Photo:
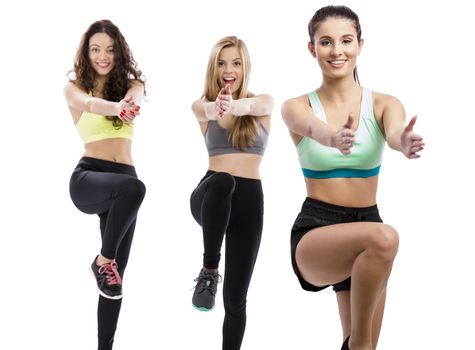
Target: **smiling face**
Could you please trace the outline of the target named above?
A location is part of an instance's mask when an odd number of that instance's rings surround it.
[[[112,70],[114,66],[114,41],[108,34],[104,33],[97,33],[90,37],[89,44],[89,57],[91,65],[99,76],[107,76]]]
[[[333,17],[329,17],[317,25],[319,26],[315,33],[314,44],[309,41],[309,49],[312,55],[317,59],[322,71],[323,75],[333,78],[341,78],[353,74],[353,71],[356,66],[357,57],[360,53],[363,42],[362,40],[358,41],[355,27],[353,21],[345,18]]]
[[[239,90],[242,84],[243,80],[243,65],[241,56],[239,51],[236,46],[230,46],[222,49],[220,53],[217,61],[218,83],[219,87],[221,88],[229,85],[231,89],[233,95]]]

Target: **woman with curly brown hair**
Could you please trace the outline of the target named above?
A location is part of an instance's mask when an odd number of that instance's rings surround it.
[[[91,271],[95,279],[99,293],[98,316],[98,336],[99,350],[112,349],[113,341],[121,306],[123,274],[127,263],[134,233],[137,213],[145,195],[145,186],[137,177],[131,155],[131,143],[135,118],[139,113],[141,101],[145,93],[143,77],[122,34],[110,20],[101,20],[92,24],[83,36],[76,57],[74,67],[74,76],[66,85],[64,93],[76,127],[85,145],[85,151],[71,177],[70,184],[70,194],[73,202],[78,209],[87,214],[99,214],[102,245],[100,252],[91,264]]]

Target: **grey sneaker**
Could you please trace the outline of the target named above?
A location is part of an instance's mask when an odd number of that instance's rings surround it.
[[[193,281],[197,282],[192,299],[192,305],[197,309],[201,311],[208,311],[212,310],[215,304],[215,298],[217,291],[217,284],[222,280],[221,276],[217,273],[213,273],[207,272],[202,269],[198,277]]]

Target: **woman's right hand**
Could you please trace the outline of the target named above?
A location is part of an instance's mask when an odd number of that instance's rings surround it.
[[[118,102],[119,107],[119,111],[118,116],[124,123],[129,123],[133,121],[135,117],[139,115],[140,113],[140,106],[136,105],[131,96],[125,98]]]
[[[333,133],[330,138],[330,146],[338,149],[342,154],[347,155],[351,153],[351,148],[353,145],[355,133],[351,128],[354,121],[354,119],[351,112],[344,126],[339,130]]]
[[[224,114],[229,113],[231,110],[232,102],[233,102],[230,85],[226,84],[226,86],[222,88],[218,94],[218,95],[215,102],[216,104],[216,108],[218,115],[219,118],[222,118]]]

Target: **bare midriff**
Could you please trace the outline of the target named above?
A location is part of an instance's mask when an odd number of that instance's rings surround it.
[[[336,205],[348,207],[368,207],[376,204],[376,194],[378,182],[378,176],[374,176],[367,178],[339,178],[319,179],[305,178],[307,190],[307,194],[310,198]]]
[[[231,153],[222,155],[210,157],[209,160],[209,165],[208,169],[213,171],[220,172],[226,172],[234,176],[255,179],[260,179],[260,175],[259,168],[262,158],[262,156],[256,154],[242,153]]]
[[[108,139],[96,141],[85,144],[85,151],[84,156],[89,157],[120,163],[131,165],[133,165],[131,150],[131,145],[132,141],[128,139],[124,138],[112,138]]]

